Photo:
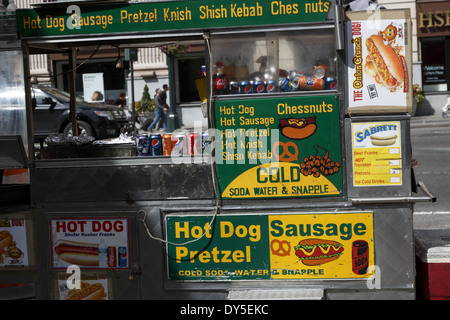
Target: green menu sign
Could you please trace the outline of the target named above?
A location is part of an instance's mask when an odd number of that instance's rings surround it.
[[[316,0],[301,1],[297,0],[257,1],[251,0],[234,0],[230,1],[214,0],[192,0],[188,1],[162,1],[131,3],[108,3],[104,5],[94,4],[79,7],[68,3],[67,7],[47,7],[41,8],[17,10],[17,21],[19,34],[23,37],[37,37],[116,33],[198,29],[243,26],[250,26],[297,23],[323,22],[327,20],[327,15],[330,10],[331,5],[330,1]]]
[[[220,135],[216,139],[216,162],[219,196],[224,199],[249,198],[270,198],[340,196],[343,190],[340,125],[338,96],[334,95],[285,97],[215,101],[215,127]]]

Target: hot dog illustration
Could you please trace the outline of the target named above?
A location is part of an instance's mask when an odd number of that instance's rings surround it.
[[[59,258],[69,263],[78,265],[89,266],[98,266],[99,264],[98,244],[78,242],[65,240],[58,240],[55,244],[55,251]]]
[[[81,281],[81,288],[79,289],[73,289],[69,291],[66,300],[100,300],[104,298],[105,291],[103,285],[99,283],[89,284],[85,282]]]
[[[0,232],[0,254],[3,253],[4,249],[10,245],[12,241],[13,238],[9,231],[5,230],[4,230]]]
[[[384,83],[387,87],[392,88],[396,86],[400,82],[404,82],[405,73],[402,62],[399,57],[391,46],[384,44],[383,38],[377,35],[373,35],[366,40],[366,44],[369,54],[365,67],[365,71],[370,75],[374,76],[378,83]]]
[[[295,246],[295,254],[300,260],[304,264],[310,266],[314,266],[319,265],[333,261],[339,258],[342,254],[344,250],[344,246],[338,242],[329,240],[319,239],[306,239],[299,242],[297,246]]]
[[[395,144],[395,143],[397,139],[397,135],[390,135],[392,136],[384,137],[370,136],[371,141],[372,145],[379,146],[389,146]]]
[[[282,135],[290,139],[299,140],[307,138],[313,134],[314,134],[317,129],[316,121],[316,117],[312,117],[304,118],[283,118],[279,119],[279,124],[278,129],[281,131]]]

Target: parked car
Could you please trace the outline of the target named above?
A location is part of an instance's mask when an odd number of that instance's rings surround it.
[[[70,94],[64,91],[54,88],[42,86],[32,86],[32,97],[34,105],[33,118],[35,140],[44,138],[51,134],[57,134],[62,133],[67,136],[72,134],[72,126],[69,119],[70,101]],[[125,113],[120,107],[98,103],[89,103],[78,97],[76,98],[77,114],[77,123],[80,129],[85,131],[87,135],[93,136],[97,139],[105,139],[119,136],[120,130],[127,122],[127,118]]]

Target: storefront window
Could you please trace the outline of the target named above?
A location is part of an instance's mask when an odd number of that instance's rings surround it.
[[[90,101],[91,95],[87,96],[83,89],[85,84],[85,75],[98,75],[101,82],[100,90],[104,96],[103,102],[112,103],[119,97],[120,92],[126,90],[125,77],[125,73],[127,69],[127,65],[123,68],[116,68],[116,63],[115,59],[97,59],[90,62],[84,63],[81,67],[77,69],[77,76],[76,80],[77,96],[87,101]],[[69,81],[67,76],[58,78],[57,86],[65,91],[69,91]],[[61,70],[61,74],[66,75],[69,71],[69,64],[65,61],[63,62],[57,62],[56,65],[57,70]]]
[[[421,42],[422,48],[422,73],[424,90],[428,92],[437,91],[449,91],[450,89],[448,83],[450,72],[449,73],[450,59],[450,37],[433,37],[431,38],[422,38]]]
[[[176,88],[179,92],[177,95],[178,99],[177,103],[183,103],[196,102],[200,101],[199,94],[196,85],[195,80],[201,77],[202,65],[205,65],[205,61],[204,57],[183,57],[177,59],[176,68],[177,66],[177,74],[176,81],[178,81]]]
[[[329,89],[334,89],[336,84],[336,75],[334,37],[332,29],[273,32],[216,35],[211,38],[213,73],[213,87],[215,94],[262,93],[305,91]]]

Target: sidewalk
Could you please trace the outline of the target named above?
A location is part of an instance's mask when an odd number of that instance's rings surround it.
[[[410,124],[411,128],[437,127],[448,126],[450,126],[450,114],[448,118],[444,118],[442,117],[442,113],[436,111],[434,115],[415,116],[411,117],[411,122]]]

